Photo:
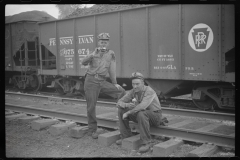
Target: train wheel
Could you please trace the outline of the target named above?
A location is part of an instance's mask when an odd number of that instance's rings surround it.
[[[41,75],[39,75],[37,76],[39,83],[38,88],[35,90],[38,91],[42,89],[42,82]]]
[[[22,91],[26,88],[26,84],[25,83],[21,81],[21,77],[19,76],[13,76],[13,77],[12,81],[13,79],[14,88],[18,89],[18,90]]]
[[[192,99],[194,104],[200,109],[205,110],[214,110],[217,106],[217,104],[213,99],[206,95],[204,95],[204,98],[202,100]]]
[[[59,94],[60,95],[65,95],[66,94],[63,90],[62,88],[56,88],[56,90]]]
[[[30,84],[31,90],[36,91],[40,90],[42,88],[41,77],[38,76],[34,74],[32,76],[31,74],[31,79]]]
[[[19,89],[17,83],[15,76],[14,78],[13,76],[12,81],[14,88]]]
[[[59,95],[65,95],[66,94],[63,89],[60,85],[56,83],[55,86],[56,84],[56,90]]]

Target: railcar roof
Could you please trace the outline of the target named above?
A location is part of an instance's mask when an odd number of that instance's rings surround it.
[[[27,20],[22,20],[11,22],[5,22],[5,24],[17,23],[24,22],[41,22],[38,20],[29,20],[25,19]]]

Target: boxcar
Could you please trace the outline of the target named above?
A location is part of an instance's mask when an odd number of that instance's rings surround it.
[[[39,88],[39,83],[37,74],[37,70],[40,64],[39,55],[38,38],[38,34],[39,34],[37,21],[31,20],[22,20],[18,21],[9,23],[5,23],[5,81],[6,85],[9,81],[19,88],[24,89],[30,88],[35,90]]]
[[[83,80],[87,68],[81,65],[81,59],[94,50],[97,45],[96,38],[99,33],[106,32],[110,34],[110,49],[116,53],[118,83],[126,89],[131,89],[131,82],[128,78],[132,72],[139,71],[146,77],[145,82],[155,90],[159,96],[167,98],[191,93],[193,101],[198,108],[207,109],[214,107],[225,109],[235,109],[235,102],[235,23],[235,9],[233,5],[202,5],[149,5],[137,8],[79,17],[39,23],[39,37],[40,55],[40,67],[37,72],[42,78],[42,82],[48,81],[48,77],[54,76],[51,86],[56,88],[62,94],[77,91],[83,92]],[[53,66],[48,64],[53,59]]]

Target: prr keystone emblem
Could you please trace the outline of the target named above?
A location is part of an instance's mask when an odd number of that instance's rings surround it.
[[[212,44],[213,40],[214,39],[212,30],[208,25],[201,23],[200,24],[196,24],[196,25],[192,27],[189,33],[188,38],[189,43],[192,48],[193,49],[198,52],[203,52],[207,50]]]

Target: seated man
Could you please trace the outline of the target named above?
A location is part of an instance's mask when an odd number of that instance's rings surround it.
[[[150,125],[151,126],[159,126],[161,122],[162,115],[161,106],[158,98],[156,93],[151,87],[147,86],[144,85],[144,79],[142,74],[138,72],[133,72],[132,77],[131,76],[133,89],[131,90],[124,96],[120,99],[119,100],[117,104],[118,110],[118,115],[120,127],[121,139],[115,142],[119,145],[122,143],[122,139],[132,136],[131,130],[129,126],[129,120],[133,121],[138,124],[140,135],[140,139],[142,140],[142,144],[143,144],[139,149],[140,152],[146,152],[150,149],[151,145]]]

